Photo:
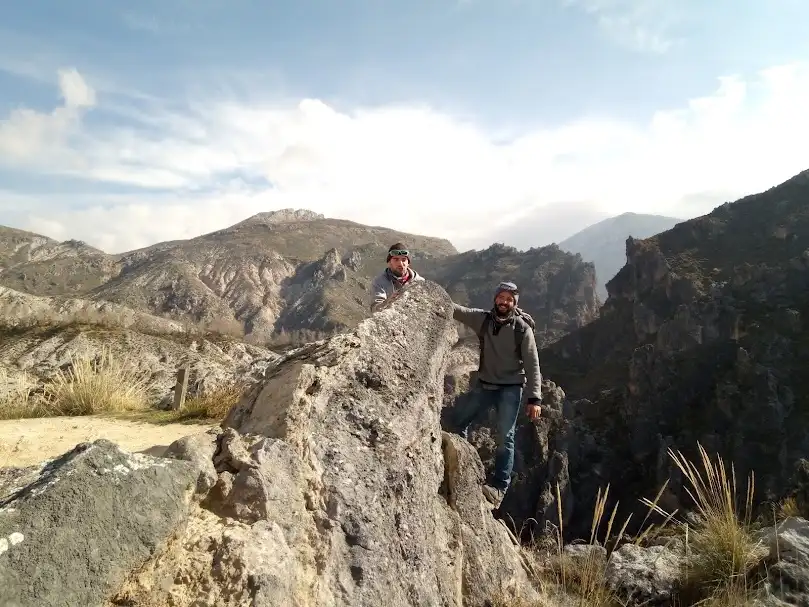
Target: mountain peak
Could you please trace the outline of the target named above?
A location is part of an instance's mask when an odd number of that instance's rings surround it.
[[[244,224],[265,223],[283,223],[313,221],[325,219],[325,215],[305,209],[298,209],[287,208],[279,210],[259,213],[249,218],[243,222]]]

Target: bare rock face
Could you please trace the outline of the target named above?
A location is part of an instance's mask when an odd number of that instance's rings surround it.
[[[110,442],[103,439],[81,444],[66,454],[40,467],[18,470],[5,469],[0,476],[0,604],[11,607],[43,607],[71,605],[98,605],[123,582],[127,571],[141,566],[186,519],[194,484],[194,469],[186,462],[123,452]]]
[[[249,524],[272,522],[285,531],[283,549],[289,551],[302,575],[291,596],[272,583],[258,586],[278,601],[284,598],[292,604],[345,605],[429,605],[482,604],[497,587],[490,581],[528,585],[520,561],[504,527],[493,519],[481,499],[482,466],[471,447],[441,433],[439,422],[445,361],[455,337],[451,301],[441,287],[431,283],[406,290],[396,301],[360,325],[356,331],[310,347],[276,369],[271,377],[231,412],[225,422],[233,438],[217,464],[221,478],[212,495],[210,507]],[[234,430],[261,438],[250,444],[240,443]]]
[[[791,478],[796,463],[809,457],[806,428],[809,418],[806,365],[808,336],[805,318],[809,303],[809,172],[804,172],[771,189],[719,207],[707,215],[684,222],[649,239],[626,241],[626,264],[607,285],[609,296],[596,320],[539,351],[544,374],[563,387],[571,406],[566,453],[575,505],[574,520],[587,521],[598,487],[611,487],[609,508],[619,502],[619,521],[634,512],[633,523],[642,521],[647,509],[637,498],[652,498],[667,480],[667,510],[687,508],[693,503],[667,451],[678,450],[691,461],[699,461],[698,442],[712,457],[721,456],[727,465],[733,464],[737,480],[755,472],[754,507],[764,510],[794,489]]]
[[[406,289],[351,333],[308,345],[273,367],[227,416],[222,431],[179,440],[166,450],[167,460],[126,455],[104,440],[69,454],[43,471],[0,472],[0,486],[14,486],[13,497],[0,503],[20,511],[0,510],[0,535],[10,547],[0,556],[0,603],[21,607],[63,604],[141,607],[214,605],[228,607],[311,606],[342,607],[430,605],[483,607],[507,594],[536,598],[513,537],[493,515],[482,494],[483,465],[473,446],[454,435],[442,433],[439,421],[448,353],[457,338],[449,295],[435,283],[425,282]]]

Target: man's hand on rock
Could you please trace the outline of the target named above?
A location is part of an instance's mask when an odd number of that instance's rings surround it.
[[[526,414],[532,421],[540,418],[541,412],[541,407],[538,399],[532,399],[527,402],[526,407]]]

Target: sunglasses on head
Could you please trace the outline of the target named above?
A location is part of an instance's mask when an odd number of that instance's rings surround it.
[[[389,250],[388,254],[391,256],[403,256],[408,257],[409,255],[409,251],[404,249],[391,249],[393,250]]]
[[[520,293],[517,287],[514,283],[508,282],[501,282],[498,286],[498,290],[503,291],[508,291],[514,293]]]

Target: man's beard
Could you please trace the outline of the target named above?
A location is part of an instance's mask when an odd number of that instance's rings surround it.
[[[506,318],[511,314],[513,309],[509,306],[495,305],[495,309],[498,316],[502,318]]]

